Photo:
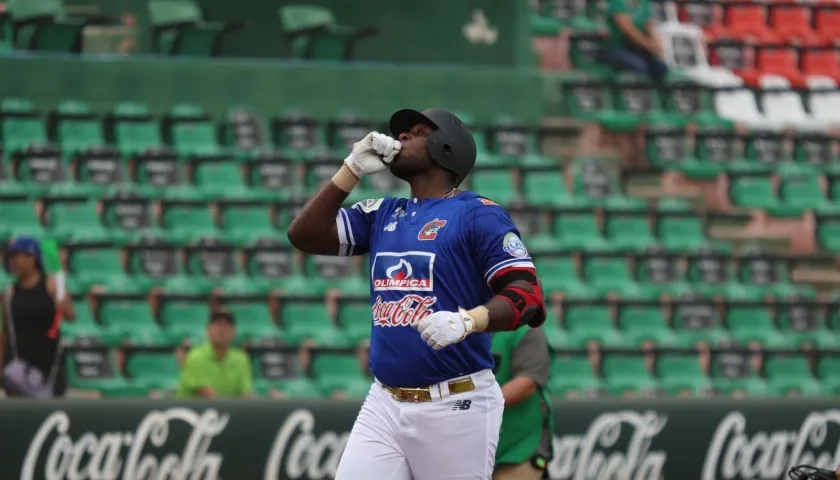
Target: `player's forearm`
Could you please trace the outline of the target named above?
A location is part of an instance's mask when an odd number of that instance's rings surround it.
[[[520,376],[514,378],[506,383],[501,388],[505,403],[505,407],[510,407],[518,404],[525,400],[535,393],[537,389],[536,383],[530,377]]]
[[[326,184],[306,202],[298,215],[292,220],[287,233],[290,242],[297,248],[303,251],[309,251],[312,246],[313,242],[317,243],[328,237],[331,231],[335,227],[336,215],[350,192],[341,189],[332,181]]]

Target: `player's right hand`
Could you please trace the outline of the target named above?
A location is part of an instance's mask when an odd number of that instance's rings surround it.
[[[371,132],[358,142],[355,143],[350,155],[345,159],[345,163],[355,175],[359,178],[386,170],[388,166],[374,148],[374,139],[379,136],[386,137],[378,132]],[[377,146],[380,150],[385,151],[381,141],[377,140]],[[388,154],[393,153],[388,150]]]

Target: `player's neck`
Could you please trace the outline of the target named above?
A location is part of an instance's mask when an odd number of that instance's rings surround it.
[[[425,199],[437,199],[444,198],[448,196],[452,196],[453,192],[456,191],[451,185],[439,184],[430,184],[427,182],[416,182],[411,184],[411,197],[417,199],[422,202]]]

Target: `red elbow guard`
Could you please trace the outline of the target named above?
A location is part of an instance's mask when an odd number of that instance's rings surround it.
[[[517,285],[509,285],[504,287],[497,295],[507,301],[513,307],[514,315],[510,330],[514,330],[523,325],[527,325],[533,328],[538,327],[543,324],[546,318],[546,308],[540,286],[531,284],[532,288],[528,289]]]

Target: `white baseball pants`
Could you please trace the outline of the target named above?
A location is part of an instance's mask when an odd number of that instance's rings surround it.
[[[476,387],[474,391],[450,395],[448,391],[448,381],[431,387],[433,401],[421,403],[398,402],[377,382],[373,384],[354,425],[337,469],[336,480],[491,480],[504,407],[504,398],[491,370],[484,370],[471,376]]]

